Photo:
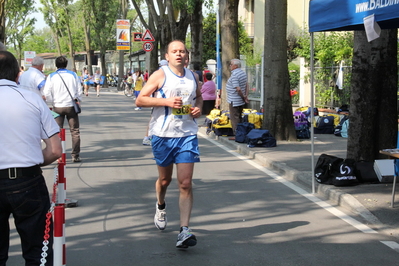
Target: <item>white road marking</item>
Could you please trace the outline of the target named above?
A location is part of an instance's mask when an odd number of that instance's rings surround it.
[[[379,241],[389,247],[397,252],[399,252],[399,244],[397,242],[391,241]]]

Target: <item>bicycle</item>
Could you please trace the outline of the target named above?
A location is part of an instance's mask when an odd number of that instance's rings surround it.
[[[124,79],[123,81],[122,88],[126,97],[132,97],[134,94],[134,90],[133,86],[128,84]]]

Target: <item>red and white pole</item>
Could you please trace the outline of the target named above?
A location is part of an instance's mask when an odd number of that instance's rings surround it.
[[[66,195],[66,183],[65,174],[66,158],[65,137],[65,129],[61,129],[60,131],[60,135],[62,147],[62,155],[58,163],[58,197],[57,204],[61,205],[65,205]]]
[[[66,265],[66,256],[65,233],[65,210],[63,205],[59,206],[55,206],[54,209],[54,238],[53,236],[54,242],[53,248],[54,260],[54,266],[62,266]]]
[[[58,190],[57,205],[54,209],[54,243],[53,247],[54,255],[54,266],[62,266],[66,265],[66,252],[65,229],[65,212],[66,190],[66,180],[65,176],[66,160],[65,135],[65,129],[61,129],[59,134],[61,139],[62,149],[62,155],[58,162]]]

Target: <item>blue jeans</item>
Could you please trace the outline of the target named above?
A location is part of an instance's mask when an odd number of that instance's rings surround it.
[[[8,258],[9,242],[10,235],[9,218],[12,213],[15,225],[21,239],[22,251],[26,266],[39,266],[40,262],[43,244],[46,219],[46,215],[50,207],[50,199],[43,175],[38,175],[34,176],[24,177],[13,179],[0,179],[0,266],[5,266]],[[53,238],[52,221],[50,227],[50,236],[47,254],[46,260],[47,260],[46,266],[53,265]]]

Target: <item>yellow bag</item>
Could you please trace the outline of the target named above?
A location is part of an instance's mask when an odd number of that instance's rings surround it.
[[[308,110],[310,108],[307,106],[303,106],[305,107],[300,107],[295,110],[296,111],[298,111],[303,112]]]
[[[248,117],[248,122],[254,124],[255,128],[257,129],[262,128],[263,115],[259,113],[251,113],[247,115]]]
[[[213,117],[214,118],[218,117],[219,116],[220,116],[221,111],[218,109],[212,109],[210,113],[209,112],[209,116]]]
[[[243,109],[242,113],[243,111],[243,114],[257,113],[257,110],[251,109]]]
[[[229,122],[229,118],[226,114],[222,114],[217,121],[218,122],[215,124],[221,125],[227,125],[230,121]]]

